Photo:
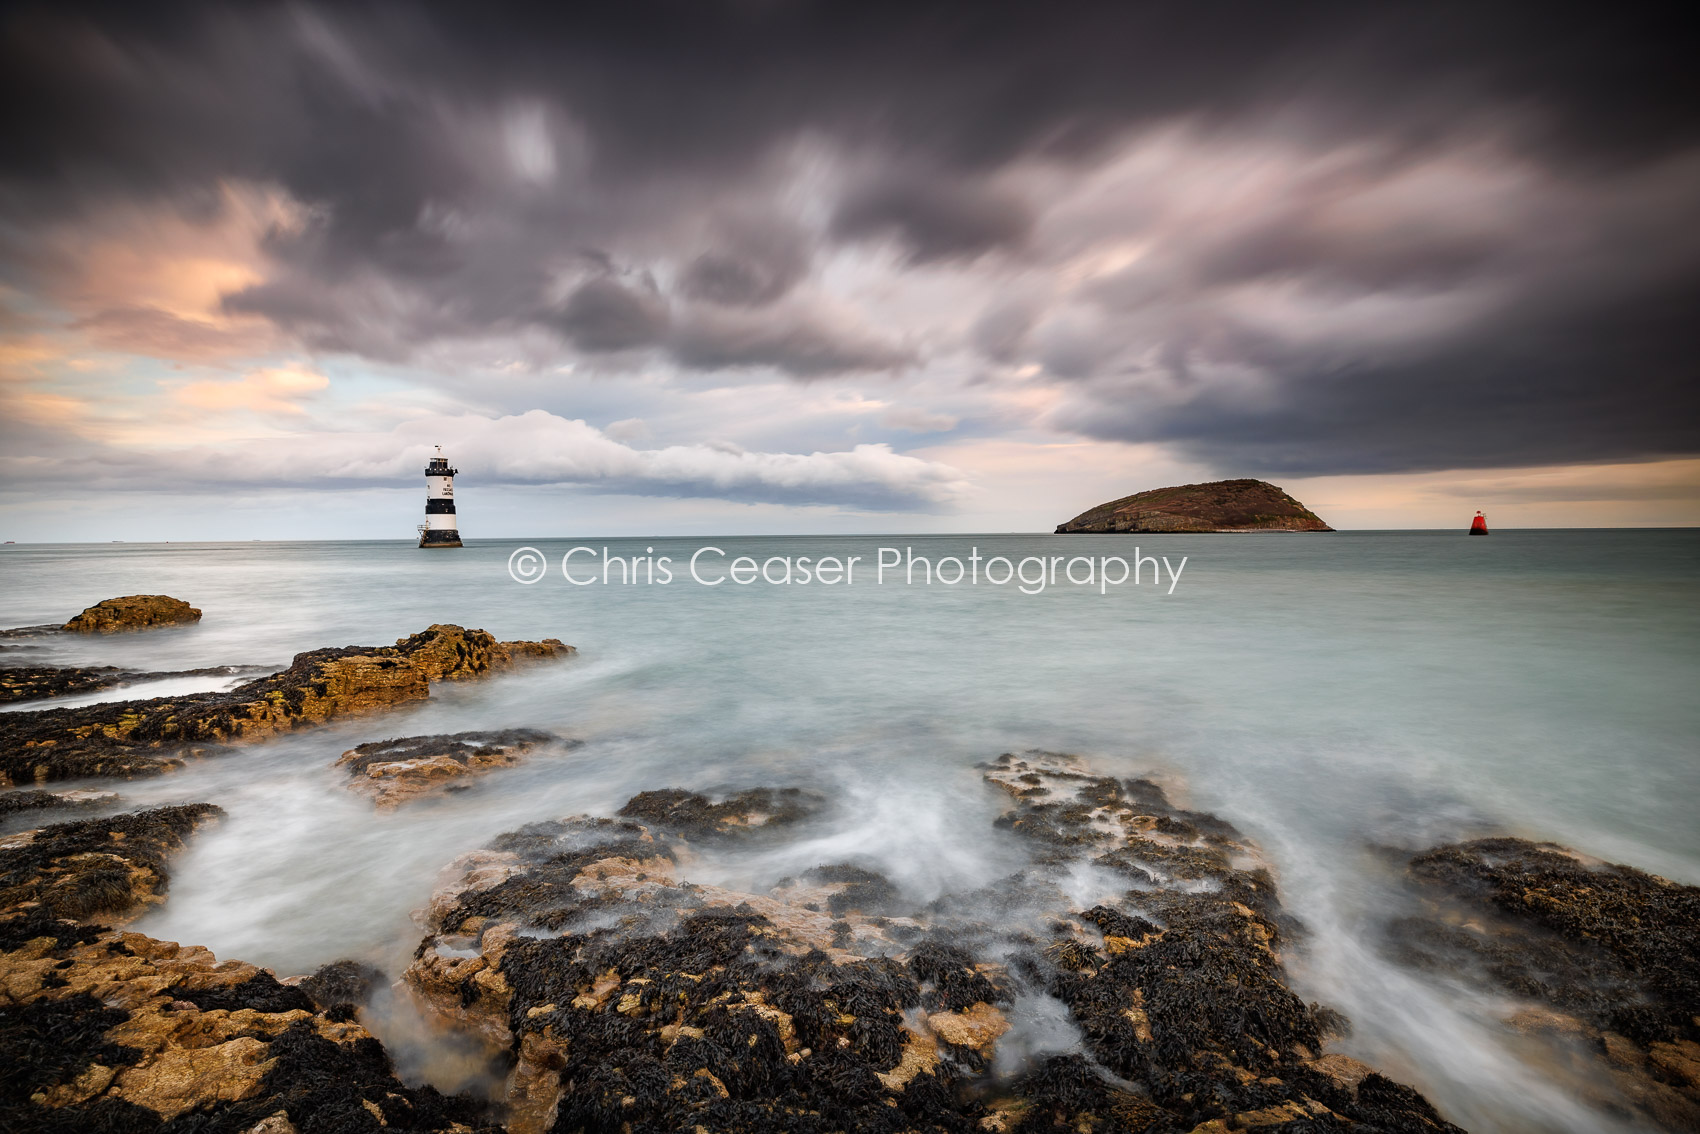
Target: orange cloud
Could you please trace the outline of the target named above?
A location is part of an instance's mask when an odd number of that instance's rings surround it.
[[[220,411],[244,411],[261,414],[300,415],[306,413],[300,402],[329,387],[329,377],[305,367],[289,366],[254,370],[235,380],[194,382],[175,388],[173,394],[178,402],[201,409]]]
[[[269,233],[299,227],[306,211],[279,190],[255,185],[222,183],[218,206],[209,217],[191,217],[164,205],[118,205],[80,224],[44,234],[38,261],[46,265],[44,294],[76,318],[71,326],[96,348],[181,362],[220,363],[261,354],[281,346],[277,331],[264,319],[223,313],[222,297],[264,279],[263,241]]]

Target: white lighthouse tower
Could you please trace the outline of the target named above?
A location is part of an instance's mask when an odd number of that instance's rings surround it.
[[[419,526],[421,548],[458,548],[462,546],[458,531],[453,492],[453,478],[458,470],[449,466],[440,445],[424,470],[428,487],[426,505],[426,523]]]

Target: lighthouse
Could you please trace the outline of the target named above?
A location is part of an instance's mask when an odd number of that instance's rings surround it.
[[[458,548],[462,546],[458,531],[453,492],[453,478],[458,470],[449,466],[440,446],[425,468],[427,483],[426,522],[419,527],[421,548]]]
[[[1478,510],[1473,520],[1468,533],[1473,536],[1479,535],[1484,536],[1489,534],[1484,515]]]

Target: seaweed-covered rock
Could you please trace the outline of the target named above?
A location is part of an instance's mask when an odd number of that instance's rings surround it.
[[[1412,857],[1407,868],[1424,908],[1391,924],[1388,943],[1394,956],[1409,965],[1475,981],[1524,1001],[1506,1019],[1510,1027],[1569,1048],[1579,1042],[1600,1061],[1621,1097],[1598,1101],[1628,1107],[1655,1124],[1671,1130],[1700,1130],[1700,949],[1700,887],[1681,885],[1626,866],[1592,860],[1561,846],[1513,838],[1490,838],[1436,847]]]
[[[124,670],[111,666],[91,667],[11,667],[0,669],[0,703],[13,703],[95,691],[143,682],[174,678],[254,676],[276,672],[276,667],[227,665],[186,670],[153,672]]]
[[[121,797],[114,792],[85,789],[54,791],[19,789],[0,792],[0,834],[16,826],[39,821],[39,813],[49,811],[65,811],[76,812],[94,810],[117,804]]]
[[[295,985],[308,995],[322,1009],[328,1010],[339,1005],[362,1005],[368,1002],[376,989],[388,981],[379,969],[351,960],[345,959],[323,965],[310,976],[296,981]]]
[[[926,1026],[921,981],[900,963],[844,947],[884,935],[884,926],[854,913],[836,917],[820,907],[846,883],[790,884],[774,895],[757,895],[679,881],[674,860],[678,849],[635,822],[578,819],[531,825],[452,865],[427,917],[431,930],[405,977],[420,999],[457,1024],[510,1051],[515,1063],[506,1088],[513,1132],[594,1129],[838,1130],[970,1129],[982,1110],[942,1091],[953,1075]],[[947,1022],[961,1038],[994,1032],[996,1009],[984,1004],[977,1015]]]
[[[0,669],[0,703],[11,703],[76,693],[93,691],[118,685],[130,677],[128,672],[112,666],[78,667],[42,667],[11,667]]]
[[[132,595],[107,599],[87,608],[64,624],[61,629],[67,632],[103,634],[134,631],[163,626],[198,622],[203,613],[182,600],[163,595]]]
[[[266,970],[236,961],[219,962],[210,952],[86,922],[129,914],[138,906],[163,900],[167,860],[200,824],[222,813],[215,806],[196,804],[63,824],[7,839],[0,853],[0,1130],[80,1134],[85,1131],[227,1134],[393,1129],[468,1132],[475,1126],[490,1130],[482,1104],[406,1086],[396,1079],[382,1046],[355,1019],[354,1002],[364,998],[377,974],[348,962],[326,967],[292,988]]]
[[[1001,825],[1031,839],[1033,865],[989,890],[919,905],[878,873],[852,863],[823,865],[754,893],[689,882],[681,873],[700,845],[749,829],[748,814],[768,814],[785,793],[744,793],[720,804],[677,790],[635,796],[615,819],[574,818],[527,825],[450,864],[421,919],[428,932],[403,979],[425,1006],[467,1033],[481,1036],[513,1062],[505,1093],[514,1134],[547,1131],[1154,1131],[1270,1126],[1292,1130],[1455,1131],[1416,1093],[1339,1054],[1323,1055],[1324,1019],[1290,992],[1275,944],[1292,931],[1254,849],[1217,818],[1171,807],[1154,784],[1097,778],[1065,756],[1004,756],[986,774],[1017,798]],[[1024,1001],[1057,1001],[1084,1038],[1084,1052],[1039,1060],[1008,1082],[989,1073]],[[1122,897],[1079,909],[1063,885],[1084,870],[1125,884]]]
[[[464,790],[471,778],[516,765],[538,746],[554,742],[570,747],[578,742],[561,740],[550,733],[532,729],[511,729],[391,739],[363,744],[344,752],[336,763],[347,770],[353,788],[371,796],[379,808],[392,808],[422,795]]]
[[[673,788],[641,792],[620,809],[620,815],[641,821],[657,829],[675,833],[687,839],[722,838],[789,826],[805,819],[819,811],[826,801],[819,793],[797,788],[758,788],[737,793],[717,802],[697,793]]]
[[[34,911],[0,918],[0,1129],[58,1131],[198,1131],[215,1132],[397,1129],[464,1132],[476,1127],[493,1130],[477,1102],[402,1085],[377,1039],[342,1011],[319,1012],[303,991],[282,985],[268,971],[238,962],[220,962],[208,951],[138,935],[53,921]],[[18,921],[30,921],[26,940],[7,929]]]
[[[1126,880],[1121,896],[1085,909],[1063,908],[1048,922],[1049,941],[1010,956],[1010,970],[1066,1005],[1093,1060],[1121,1081],[1139,1086],[1135,1096],[1076,1061],[1055,1058],[1029,1075],[1020,1089],[1014,1131],[1104,1128],[1187,1130],[1215,1122],[1225,1130],[1291,1124],[1293,1129],[1454,1130],[1416,1092],[1386,1080],[1394,1095],[1342,1086],[1330,1072],[1344,1056],[1322,1054],[1329,1021],[1291,992],[1279,951],[1302,931],[1281,908],[1272,876],[1258,849],[1220,818],[1172,806],[1154,782],[1094,776],[1075,758],[1049,753],[1006,754],[986,769],[987,778],[1009,792],[1017,804],[997,822],[1034,844],[1036,863],[1026,884],[1029,891],[1088,865]]]
[[[198,827],[225,814],[215,805],[199,803],[58,824],[0,839],[0,909],[24,910],[39,907],[57,918],[82,919],[98,916],[106,920],[135,916],[139,906],[161,903],[169,878],[166,862]]]
[[[426,698],[432,681],[471,679],[512,667],[516,660],[565,656],[575,651],[554,638],[538,643],[501,643],[485,631],[438,624],[389,646],[328,648],[298,654],[287,669],[226,691],[0,715],[0,785],[83,776],[134,776],[156,773],[181,764],[184,757],[206,754],[221,743],[250,741],[349,715],[374,711]]]

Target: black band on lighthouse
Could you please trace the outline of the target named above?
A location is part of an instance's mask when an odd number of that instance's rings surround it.
[[[428,498],[426,502],[426,515],[441,514],[455,514],[455,501],[451,498]]]

